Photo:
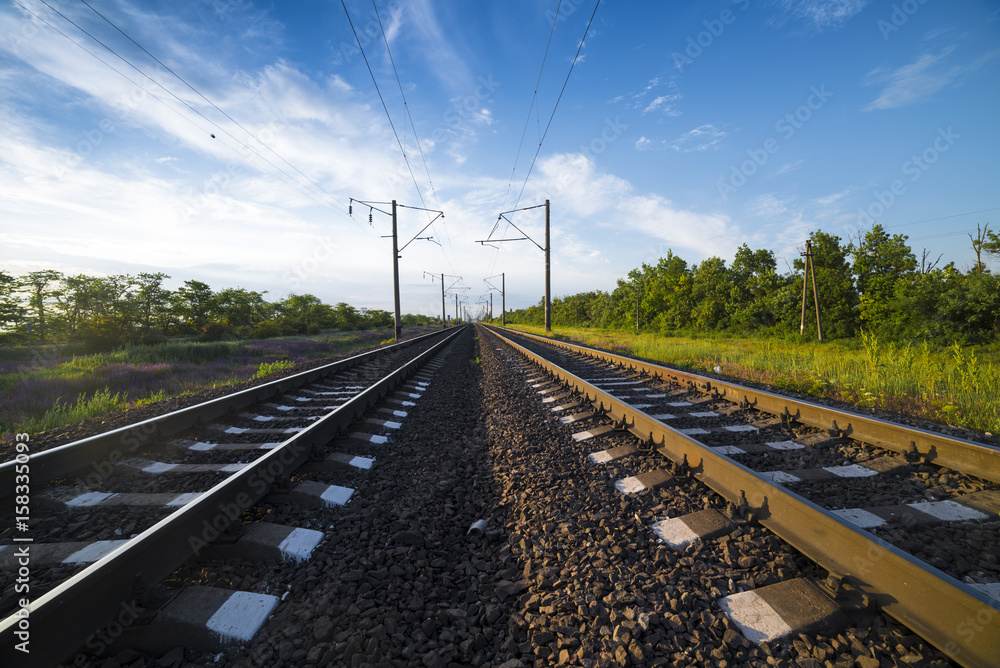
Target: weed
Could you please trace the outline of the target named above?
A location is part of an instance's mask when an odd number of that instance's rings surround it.
[[[863,331],[857,345],[847,341],[830,344],[803,343],[775,338],[742,339],[733,337],[666,337],[649,333],[635,334],[612,330],[563,328],[557,336],[587,345],[670,364],[697,372],[711,371],[717,366],[725,369],[727,375],[784,389],[837,399],[863,406],[887,410],[986,432],[998,433],[1000,429],[1000,367],[991,360],[982,359],[983,354],[957,344],[946,350],[934,350],[926,342],[919,345],[886,343],[870,332]],[[542,335],[542,327],[519,326],[519,329]]]
[[[296,363],[286,360],[278,360],[273,362],[264,362],[259,365],[257,373],[253,377],[253,379],[261,379],[274,373],[294,367]]]

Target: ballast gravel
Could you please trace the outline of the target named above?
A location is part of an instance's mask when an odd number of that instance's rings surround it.
[[[599,467],[588,460],[591,452],[638,441],[619,431],[579,444],[571,437],[580,425],[562,425],[526,382],[528,375],[518,357],[481,329],[463,333],[419,402],[385,446],[373,450],[377,461],[372,470],[322,478],[337,485],[349,481],[355,492],[348,505],[316,513],[268,498],[254,511],[256,519],[321,528],[328,534],[309,562],[259,564],[237,559],[194,561],[176,574],[171,585],[193,582],[273,593],[283,600],[258,636],[245,647],[202,653],[181,647],[153,657],[127,648],[112,657],[98,657],[89,665],[127,668],[192,666],[403,667],[503,666],[721,666],[837,667],[948,666],[946,658],[911,632],[879,614],[858,617],[847,627],[829,635],[804,634],[760,646],[749,643],[717,605],[722,596],[797,577],[824,577],[826,573],[757,524],[744,522],[732,534],[675,552],[658,542],[649,524],[707,508],[725,509],[726,503],[700,483],[648,451]],[[665,467],[676,477],[674,484],[626,496],[614,490],[616,478]],[[466,534],[476,520],[486,521],[486,533],[473,538]]]

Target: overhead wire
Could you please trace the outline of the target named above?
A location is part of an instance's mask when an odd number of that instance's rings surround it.
[[[44,0],[38,0],[43,4],[127,65],[214,127],[219,133],[227,136],[279,172],[293,184],[302,189],[320,203],[336,211],[344,213],[342,209],[338,209],[315,192],[305,187],[296,179],[224,128],[175,94],[97,37]],[[11,0],[17,5],[52,29],[57,33],[88,53],[131,83],[144,91],[156,100],[203,132],[208,132],[192,120],[186,117],[173,107],[106,61],[17,0]],[[242,158],[249,160],[248,155],[242,155],[238,150],[223,143]]]
[[[274,150],[228,113],[221,108],[176,72],[154,55],[85,0],[79,0],[102,19],[175,77],[207,103],[245,132],[262,146],[287,165],[297,172],[310,183],[335,201],[335,197],[320,185]]]
[[[362,44],[347,8],[345,0],[341,0],[343,7],[351,28],[359,47],[362,56],[368,70],[389,123],[400,150],[416,191],[423,207],[427,208],[420,188],[414,174],[404,147],[403,146],[376,79]]]
[[[551,43],[561,6],[561,0],[559,0],[555,12],[540,67],[538,76],[534,88],[518,148],[516,153],[511,175],[504,198],[502,208],[506,208],[507,204],[507,200],[513,180],[526,132],[528,126],[530,122],[531,113],[537,98],[538,89]]]
[[[506,209],[520,154],[529,124],[533,109],[536,109],[537,118],[537,100],[538,90],[550,47],[555,28],[558,20],[562,0],[558,0],[540,67],[527,112],[526,117],[511,173],[503,199],[502,209]],[[496,245],[490,264],[489,273],[493,272],[499,255],[500,247]],[[499,217],[489,235],[491,237],[499,224]]]
[[[414,138],[428,181],[431,193],[437,205],[441,205],[435,190],[427,162],[406,98],[399,74],[397,70],[385,30],[375,0],[372,0],[372,4],[388,55],[399,89],[406,115],[414,134]],[[454,257],[454,250],[449,236],[445,231],[443,235]],[[445,252],[445,257],[453,271],[457,271],[455,265]],[[406,127],[404,122],[404,138]]]
[[[554,106],[544,132],[540,140],[534,156],[526,174],[525,178],[518,196],[513,205],[516,208],[520,200],[543,144],[551,125],[558,107],[588,34],[601,0],[597,0],[590,18],[588,21],[583,37],[580,41],[575,55]]]
[[[542,133],[534,155],[527,171],[519,193],[513,204],[513,209],[517,208],[540,152],[545,139],[551,126],[558,107],[572,74],[575,65],[578,60],[601,0],[597,0],[584,32],[583,36],[579,42],[578,47],[552,110],[544,132]],[[494,257],[494,262],[491,266],[490,271],[494,271],[497,252]],[[553,17],[553,30],[558,18]],[[530,107],[529,109],[529,120],[530,118]]]

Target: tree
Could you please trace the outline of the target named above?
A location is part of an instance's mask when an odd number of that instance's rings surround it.
[[[723,260],[717,257],[712,257],[692,267],[692,289],[691,298],[694,305],[692,313],[692,324],[699,329],[721,329],[728,324],[730,295],[732,288],[732,277]]]
[[[856,285],[860,296],[859,313],[862,325],[871,328],[877,327],[886,313],[895,290],[895,284],[902,277],[914,272],[919,264],[906,242],[907,236],[898,234],[891,236],[877,223],[872,229],[865,234],[856,247],[852,243],[849,248],[854,259],[852,270],[856,277]]]
[[[212,301],[211,313],[211,319],[217,322],[228,324],[234,327],[251,327],[261,320],[267,319],[269,312],[269,304],[262,298],[265,293],[252,291],[241,288],[227,288],[215,294]]]
[[[77,275],[65,277],[63,281],[63,289],[58,298],[59,306],[67,335],[72,339],[76,339],[80,326],[99,313],[101,280],[97,278],[81,274]]]
[[[988,227],[989,223],[982,227],[977,224],[977,233],[976,238],[969,234],[976,257],[976,264],[971,273],[983,273],[987,271],[982,260],[982,253],[1000,256],[1000,237],[995,232],[989,231]]]
[[[13,326],[17,326],[22,320],[24,316],[24,310],[17,296],[19,282],[17,278],[0,269],[0,330]]]
[[[169,314],[170,291],[162,288],[162,281],[170,277],[162,272],[152,273],[139,273],[136,283],[137,289],[135,296],[138,306],[141,329],[143,336],[149,336],[153,322],[156,321],[163,325],[163,318]]]
[[[62,273],[54,270],[41,270],[29,273],[21,278],[19,287],[29,293],[29,308],[34,311],[34,318],[35,330],[40,341],[47,341],[49,337],[51,324],[47,318],[51,301],[61,293]]]
[[[281,317],[284,323],[299,333],[310,331],[317,332],[321,330],[334,328],[337,323],[337,316],[335,310],[315,296],[310,294],[299,295],[291,294],[285,299],[274,304],[274,309]]]
[[[775,311],[774,294],[790,281],[778,275],[776,271],[776,260],[772,251],[764,249],[753,251],[744,243],[737,251],[730,271],[732,282],[729,301],[732,325],[743,330],[747,328],[757,330],[771,328],[780,320],[780,313]]]
[[[172,304],[175,316],[199,330],[207,323],[209,313],[213,304],[213,291],[208,284],[195,280],[187,280],[174,293],[172,297]]]

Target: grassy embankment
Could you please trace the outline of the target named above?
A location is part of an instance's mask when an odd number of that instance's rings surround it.
[[[0,441],[11,439],[13,433],[34,433],[165,399],[260,378],[305,361],[346,354],[354,350],[379,344],[392,336],[391,330],[328,333],[320,335],[259,340],[213,342],[174,342],[153,346],[135,346],[108,353],[62,357],[55,348],[46,350],[47,356],[31,361],[0,361]]]
[[[560,339],[670,364],[697,372],[716,372],[728,376],[795,391],[997,435],[1000,431],[1000,356],[996,350],[953,347],[939,350],[925,344],[918,345],[885,343],[872,336],[863,336],[860,341],[837,341],[832,343],[796,342],[773,338],[743,338],[725,337],[687,338],[583,328],[554,328],[553,334]],[[516,325],[517,329],[543,336],[543,327]]]

